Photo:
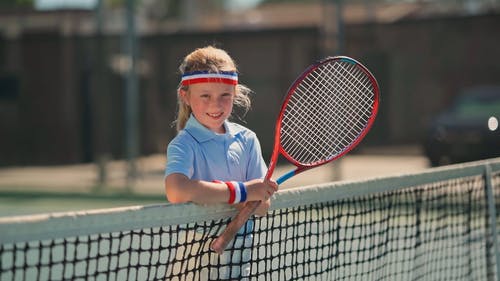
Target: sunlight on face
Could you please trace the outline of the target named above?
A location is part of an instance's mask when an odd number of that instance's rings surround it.
[[[200,123],[209,129],[217,133],[225,133],[225,129],[223,125],[225,120],[231,115],[235,93],[235,86],[222,83],[199,83],[190,85],[188,91],[181,91],[180,94],[184,102],[190,106],[194,116]]]

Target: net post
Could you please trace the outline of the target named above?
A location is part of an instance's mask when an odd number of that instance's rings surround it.
[[[493,245],[495,256],[496,276],[496,280],[500,280],[500,253],[497,240],[498,234],[496,224],[496,217],[497,217],[492,181],[492,172],[490,164],[485,164],[485,184],[487,200],[488,208],[489,223],[491,231],[490,236],[491,234],[491,242]],[[489,257],[489,247],[487,247],[487,254]],[[488,276],[492,276],[489,273]],[[489,266],[486,267],[489,268]]]

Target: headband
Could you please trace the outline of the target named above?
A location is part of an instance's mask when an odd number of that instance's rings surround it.
[[[195,71],[193,72],[188,72],[182,75],[181,82],[183,86],[187,86],[192,84],[210,82],[221,83],[233,85],[238,85],[238,76],[237,72],[229,71],[222,71],[218,73],[211,73],[207,71]]]

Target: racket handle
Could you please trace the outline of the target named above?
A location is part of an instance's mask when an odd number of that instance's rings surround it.
[[[232,220],[227,226],[220,236],[215,239],[211,244],[211,249],[221,255],[225,249],[226,249],[228,245],[234,238],[243,225],[247,222],[250,217],[255,211],[259,205],[260,205],[261,201],[251,201],[246,204]]]

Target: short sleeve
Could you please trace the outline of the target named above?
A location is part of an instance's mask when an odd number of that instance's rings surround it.
[[[193,172],[194,152],[192,148],[186,141],[182,141],[181,139],[176,138],[171,141],[167,148],[167,160],[165,172],[165,176],[175,173],[185,174],[189,179],[193,176]]]
[[[262,156],[261,148],[260,143],[256,135],[252,132],[249,137],[249,141],[248,142],[249,148],[248,150],[250,154],[249,156],[249,160],[247,172],[247,180],[255,179],[260,178],[264,178],[267,171],[267,166]]]

